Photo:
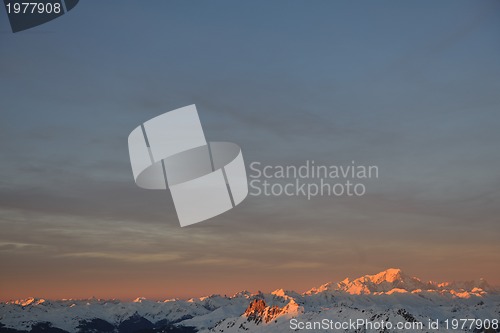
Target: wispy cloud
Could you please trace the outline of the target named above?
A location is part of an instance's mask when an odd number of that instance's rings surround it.
[[[164,253],[140,254],[134,253],[119,253],[97,252],[77,252],[75,253],[68,253],[54,256],[57,258],[86,258],[101,259],[122,261],[127,262],[144,263],[167,262],[174,261],[181,258],[180,254]]]

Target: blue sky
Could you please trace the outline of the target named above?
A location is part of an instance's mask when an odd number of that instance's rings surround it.
[[[84,1],[65,16],[32,30],[11,34],[3,8],[0,29],[0,262],[10,270],[0,278],[0,297],[89,297],[178,296],[252,289],[288,288],[301,290],[329,281],[397,266],[428,279],[470,279],[482,276],[500,285],[498,265],[500,158],[497,145],[500,140],[500,4],[496,1],[335,2],[277,1],[230,2],[154,1]],[[352,161],[380,166],[380,176],[363,199],[248,198],[240,207],[201,225],[180,230],[169,193],[139,190],[132,181],[126,136],[139,124],[163,112],[196,103],[208,140],[238,142],[248,163],[254,160],[272,164],[299,163],[307,159],[340,164]],[[115,281],[125,274],[131,279],[121,285]],[[40,277],[29,277],[35,270]]]

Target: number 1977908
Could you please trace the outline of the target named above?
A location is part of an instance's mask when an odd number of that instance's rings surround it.
[[[44,3],[40,2],[15,2],[13,3],[7,3],[6,5],[7,11],[10,15],[11,13],[16,14],[50,14],[54,13],[57,14],[61,13],[61,4],[57,2],[53,3],[49,2]]]

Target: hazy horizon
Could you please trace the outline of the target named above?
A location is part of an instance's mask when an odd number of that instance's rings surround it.
[[[311,286],[310,288],[302,289],[284,288],[280,287],[272,289],[258,289],[254,290],[242,289],[235,291],[227,292],[223,290],[221,291],[208,294],[191,295],[181,296],[168,296],[163,297],[159,296],[146,297],[142,295],[138,295],[135,297],[120,298],[112,297],[99,297],[93,296],[77,298],[47,298],[39,296],[31,296],[20,298],[4,299],[0,299],[3,302],[34,298],[34,299],[57,300],[68,300],[72,299],[77,300],[84,300],[93,298],[106,300],[109,299],[114,299],[122,301],[134,301],[140,298],[144,298],[153,301],[162,301],[175,299],[188,300],[192,298],[200,298],[215,295],[219,295],[227,297],[231,297],[241,292],[249,292],[254,295],[260,292],[265,293],[269,293],[281,289],[297,292],[301,294],[325,284],[330,283],[337,283],[343,281],[345,278],[333,281],[326,281],[320,285]],[[439,281],[430,279],[420,279],[424,282],[435,282],[439,283],[446,282],[467,282],[480,280],[482,278],[477,278],[467,281],[443,280]],[[388,268],[378,272],[367,273],[361,276],[345,277],[352,281],[354,279],[360,278],[367,275],[375,275],[394,268]],[[400,270],[406,275],[413,277],[420,278],[419,276],[408,274],[405,270]],[[490,284],[491,287],[498,291],[500,290],[499,286]],[[489,281],[485,281],[489,284]]]

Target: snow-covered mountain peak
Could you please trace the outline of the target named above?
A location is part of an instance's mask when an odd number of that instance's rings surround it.
[[[458,281],[449,282],[435,283],[439,289],[449,289],[466,290],[470,291],[474,289],[480,289],[487,292],[492,292],[496,289],[489,285],[487,281],[481,278],[477,280],[463,281],[464,282]]]
[[[284,289],[277,289],[270,294],[281,297],[285,297],[286,295],[286,293]]]
[[[373,275],[366,275],[356,279],[352,281],[346,279],[340,283],[341,285],[364,284],[382,285],[386,284],[395,285],[404,285],[408,287],[411,287],[417,284],[421,284],[422,282],[419,278],[411,277],[403,273],[401,269],[395,268],[390,268],[388,269]]]
[[[395,281],[402,280],[403,278],[403,273],[401,269],[393,268],[391,268],[371,276],[368,276],[373,283],[379,284],[383,282],[385,282],[394,283]]]
[[[311,295],[321,293],[326,291],[335,290],[336,290],[336,284],[335,286],[332,282],[328,282],[328,283],[321,285],[322,286],[312,288],[304,293],[304,295]],[[345,280],[340,283],[347,281],[348,283],[349,279],[345,279]]]
[[[353,295],[370,294],[389,294],[410,292],[408,293],[432,292],[449,293],[459,297],[468,297],[469,294],[481,295],[485,292],[495,291],[483,278],[475,281],[457,282],[444,282],[440,283],[434,282],[425,282],[418,278],[407,275],[400,268],[390,268],[381,272],[371,275],[365,275],[358,278],[352,279],[347,278],[337,283],[328,283],[316,288],[311,289],[303,295],[310,295],[328,292],[342,292]]]
[[[138,297],[132,301],[135,303],[143,303],[141,302],[148,300],[144,297]]]
[[[373,275],[368,275],[352,280],[354,281],[345,280],[337,284],[338,289],[352,294],[388,293],[394,289],[403,290],[409,292],[419,289],[429,289],[427,284],[417,278],[411,277],[403,273],[401,269],[393,268],[388,269]]]
[[[45,299],[36,298],[32,297],[28,297],[30,298],[14,300],[6,302],[6,304],[14,304],[19,305],[25,307],[25,306],[34,305],[38,305],[43,303],[46,302]]]
[[[295,300],[291,298],[288,304],[282,307],[275,305],[271,306],[266,304],[265,300],[261,299],[254,299],[247,308],[244,313],[242,317],[246,317],[248,321],[252,321],[258,324],[261,323],[268,323],[275,320],[280,317],[288,317],[296,316],[304,311],[303,307],[299,306]]]

